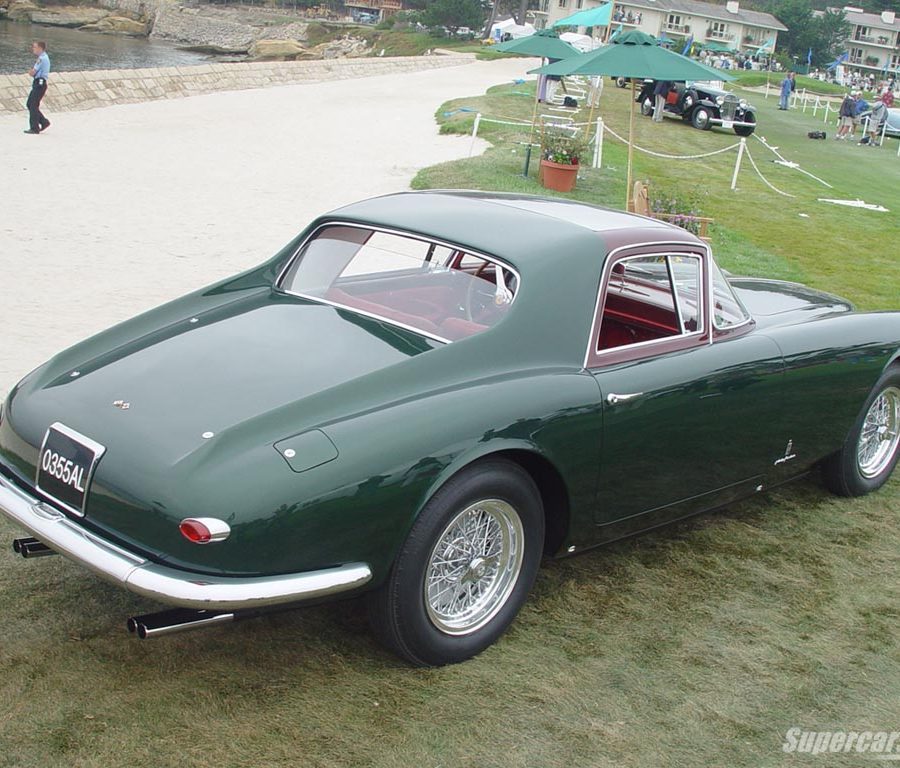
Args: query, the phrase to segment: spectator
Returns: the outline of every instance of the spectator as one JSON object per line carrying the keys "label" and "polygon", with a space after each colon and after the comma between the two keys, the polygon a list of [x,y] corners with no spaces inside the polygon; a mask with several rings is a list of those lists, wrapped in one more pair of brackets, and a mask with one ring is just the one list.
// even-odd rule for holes
{"label": "spectator", "polygon": [[658,81],[654,87],[655,105],[652,119],[655,122],[662,122],[664,118],[663,115],[667,96],[672,84],[668,81]]}
{"label": "spectator", "polygon": [[786,75],[781,84],[779,108],[781,110],[788,110],[789,106],[789,99],[791,94],[794,89],[794,73],[790,70]]}
{"label": "spectator", "polygon": [[885,107],[889,109],[893,107],[894,103],[894,95],[891,86],[887,86],[884,91],[882,97],[882,102],[884,103]]}
{"label": "spectator", "polygon": [[882,124],[887,118],[887,107],[883,100],[880,100],[875,103],[869,116],[868,129],[867,131],[868,135],[863,137],[859,144],[867,144],[870,146],[879,146],[878,135],[880,133]]}
{"label": "spectator", "polygon": [[839,128],[835,138],[839,140],[845,139],[852,129],[855,109],[856,95],[855,91],[846,95],[841,104],[839,111]]}

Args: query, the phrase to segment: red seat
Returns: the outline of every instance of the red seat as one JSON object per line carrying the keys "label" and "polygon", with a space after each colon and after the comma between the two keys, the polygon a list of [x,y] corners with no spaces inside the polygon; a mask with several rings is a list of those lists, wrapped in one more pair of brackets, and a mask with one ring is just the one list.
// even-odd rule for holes
{"label": "red seat", "polygon": [[384,305],[375,303],[348,293],[336,288],[330,288],[326,296],[327,300],[380,317],[429,333],[438,334],[440,330],[433,322],[425,318],[405,313]]}
{"label": "red seat", "polygon": [[444,320],[440,326],[440,334],[446,338],[453,340],[457,340],[471,336],[486,330],[489,326],[461,318],[450,317]]}

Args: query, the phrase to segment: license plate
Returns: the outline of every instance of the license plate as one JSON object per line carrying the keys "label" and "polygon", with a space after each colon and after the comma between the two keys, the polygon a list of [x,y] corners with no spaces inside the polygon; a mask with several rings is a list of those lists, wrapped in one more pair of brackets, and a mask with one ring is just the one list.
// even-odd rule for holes
{"label": "license plate", "polygon": [[725,120],[723,119],[722,123],[722,127],[726,129],[731,129],[732,127],[733,129],[734,121],[730,120]]}
{"label": "license plate", "polygon": [[71,512],[80,516],[84,516],[88,490],[97,463],[105,451],[105,447],[58,422],[50,426],[45,435],[39,455],[36,483],[37,488]]}

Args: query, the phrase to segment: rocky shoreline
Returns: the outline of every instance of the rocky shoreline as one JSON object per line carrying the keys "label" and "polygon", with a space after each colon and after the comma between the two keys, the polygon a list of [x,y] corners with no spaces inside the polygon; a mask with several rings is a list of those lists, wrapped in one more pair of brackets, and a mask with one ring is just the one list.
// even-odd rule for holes
{"label": "rocky shoreline", "polygon": [[365,57],[373,53],[371,46],[365,39],[355,36],[339,22],[307,19],[303,15],[253,9],[182,5],[174,0],[99,0],[99,6],[38,4],[32,0],[0,0],[0,18],[43,25],[64,27],[99,33],[158,39],[195,51],[258,61],[284,61]]}

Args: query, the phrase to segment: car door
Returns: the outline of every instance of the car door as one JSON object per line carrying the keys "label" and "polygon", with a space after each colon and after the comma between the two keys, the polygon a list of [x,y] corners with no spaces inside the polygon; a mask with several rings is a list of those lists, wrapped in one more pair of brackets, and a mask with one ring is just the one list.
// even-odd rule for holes
{"label": "car door", "polygon": [[[601,540],[608,540],[723,504],[765,485],[765,476],[773,454],[777,455],[777,425],[782,415],[781,394],[783,363],[778,346],[770,339],[752,332],[752,320],[727,302],[740,303],[713,287],[712,275],[723,281],[707,250],[680,247],[622,251],[609,259],[602,284],[587,363],[602,393],[603,431],[595,522],[601,527]],[[713,313],[708,310],[714,294]]]}

